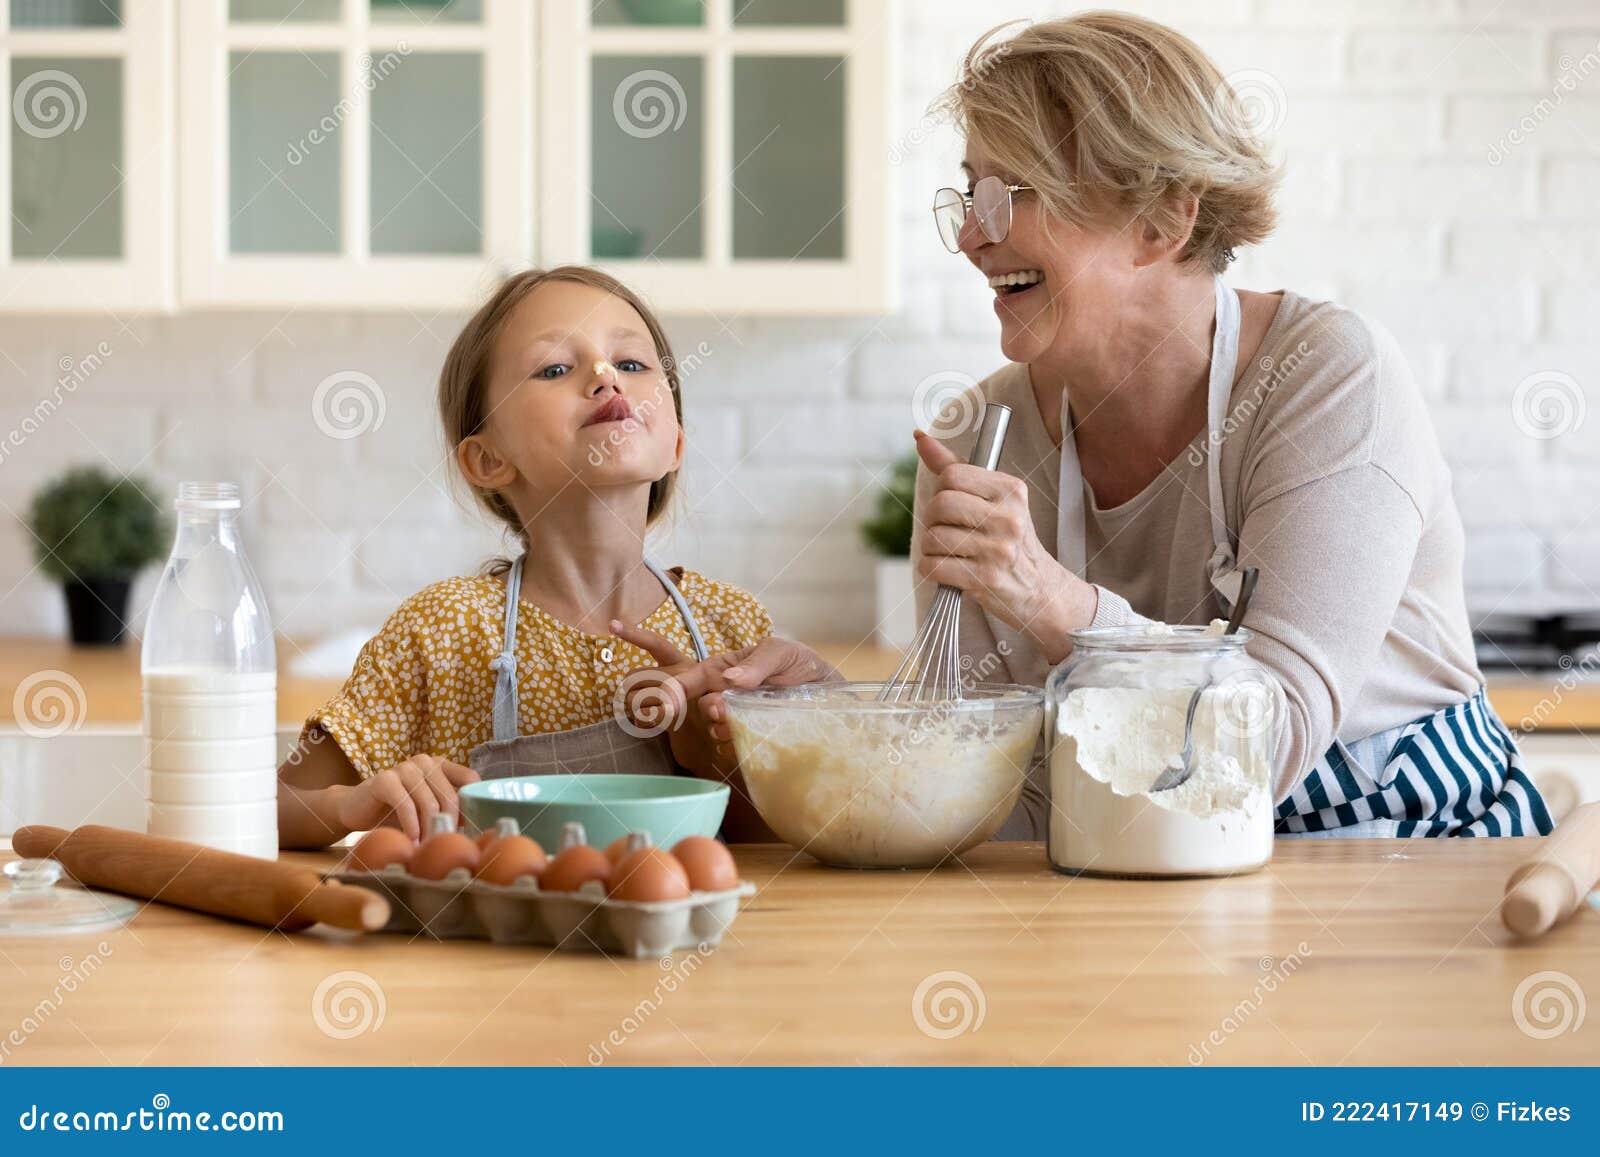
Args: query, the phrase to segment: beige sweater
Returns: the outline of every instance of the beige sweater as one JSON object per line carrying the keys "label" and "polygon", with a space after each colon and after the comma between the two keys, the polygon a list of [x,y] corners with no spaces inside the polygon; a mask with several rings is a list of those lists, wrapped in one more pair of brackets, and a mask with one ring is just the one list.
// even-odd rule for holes
{"label": "beige sweater", "polygon": [[[1463,533],[1444,460],[1422,399],[1397,344],[1387,332],[1348,309],[1286,293],[1252,363],[1235,383],[1221,461],[1226,519],[1240,565],[1262,570],[1247,624],[1257,636],[1248,649],[1280,682],[1289,709],[1277,752],[1277,792],[1282,800],[1337,738],[1350,742],[1460,702],[1480,686],[1463,595]],[[1206,562],[1212,552],[1202,434],[1141,493],[1115,508],[1100,509],[1085,484],[1087,576],[1100,590],[1095,626],[1149,619],[1204,624],[1223,610],[1206,579]],[[1028,480],[1033,525],[1045,550],[1056,552],[1060,448],[1047,436],[1025,365],[1008,364],[978,385],[984,398],[1012,406],[1013,416],[999,469]],[[1050,670],[1037,648],[965,597],[961,650],[974,660],[1008,651],[993,679],[1041,686]],[[1047,778],[1037,758],[1024,796],[1000,836],[1043,839],[1048,809]],[[932,494],[932,479],[923,468],[916,484],[919,512]],[[934,589],[922,582],[917,593],[919,617],[926,613]],[[948,443],[965,460],[975,434],[970,432]]]}

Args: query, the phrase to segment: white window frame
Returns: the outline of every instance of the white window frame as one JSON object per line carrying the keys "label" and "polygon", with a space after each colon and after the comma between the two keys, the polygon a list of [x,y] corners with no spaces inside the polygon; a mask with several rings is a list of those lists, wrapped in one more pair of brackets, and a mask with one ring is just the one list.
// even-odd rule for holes
{"label": "white window frame", "polygon": [[[485,0],[482,24],[437,23],[425,26],[370,22],[367,0],[346,0],[339,22],[230,24],[225,0],[182,0],[180,34],[181,299],[187,306],[240,308],[323,307],[354,309],[432,309],[464,306],[479,298],[497,276],[521,264],[537,245],[531,211],[535,155],[533,85],[526,66],[534,41],[534,6],[522,0]],[[403,47],[411,51],[464,50],[482,52],[484,85],[484,154],[483,253],[457,256],[373,255],[370,250],[370,55]],[[249,48],[340,52],[342,59],[340,94],[362,93],[346,103],[339,130],[342,159],[340,253],[325,255],[234,254],[229,251],[228,66],[232,51]]]}
{"label": "white window frame", "polygon": [[[593,261],[644,293],[661,311],[678,314],[817,316],[887,313],[897,308],[896,232],[889,186],[890,127],[896,73],[892,34],[896,16],[894,0],[846,0],[844,27],[731,27],[731,0],[708,0],[704,27],[590,26],[587,0],[545,0],[541,5],[541,134],[548,163],[540,191],[539,218],[544,236],[544,263],[590,262],[590,63],[594,54],[698,55],[705,61],[704,157],[705,257],[691,260],[641,259]],[[811,55],[833,52],[851,58],[846,74],[845,253],[844,260],[733,260],[730,176],[732,165],[731,75],[734,54]]]}
{"label": "white window frame", "polygon": [[[122,4],[122,26],[102,28],[10,28],[8,3],[0,2],[0,86],[8,121],[0,135],[0,204],[7,216],[0,226],[0,314],[162,311],[175,303],[173,139],[174,91],[173,43],[174,0],[140,0]],[[122,198],[122,257],[114,259],[53,258],[13,260],[10,216],[12,192],[11,168],[12,58],[18,56],[116,57],[122,60],[123,167]]]}

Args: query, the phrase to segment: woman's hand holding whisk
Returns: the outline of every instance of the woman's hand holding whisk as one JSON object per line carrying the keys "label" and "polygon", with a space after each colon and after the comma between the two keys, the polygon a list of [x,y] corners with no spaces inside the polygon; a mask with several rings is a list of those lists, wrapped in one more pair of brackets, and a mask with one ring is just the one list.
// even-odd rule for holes
{"label": "woman's hand holding whisk", "polygon": [[917,570],[922,579],[962,589],[987,611],[1031,637],[1052,664],[1064,658],[1070,648],[1069,633],[1092,622],[1098,601],[1097,591],[1058,562],[1039,542],[1029,510],[1027,482],[1011,475],[964,463],[939,440],[920,430],[915,435],[919,457],[936,480],[937,490],[921,516]]}

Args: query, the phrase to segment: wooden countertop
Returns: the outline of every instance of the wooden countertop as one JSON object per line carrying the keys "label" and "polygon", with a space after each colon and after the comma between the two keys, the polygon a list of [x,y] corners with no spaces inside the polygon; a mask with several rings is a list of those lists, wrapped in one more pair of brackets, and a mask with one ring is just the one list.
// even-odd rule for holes
{"label": "wooden countertop", "polygon": [[[1282,841],[1268,870],[1236,879],[1159,882],[1067,878],[1048,870],[1040,845],[986,845],[939,872],[849,872],[825,869],[783,847],[739,848],[743,873],[759,887],[720,948],[664,962],[316,930],[291,937],[151,904],[122,931],[74,938],[0,939],[0,1052],[5,1064],[342,1064],[489,1065],[885,1063],[1084,1064],[1593,1064],[1600,1053],[1600,1020],[1543,1040],[1519,1029],[1513,1003],[1520,983],[1540,972],[1600,1000],[1600,913],[1586,911],[1536,944],[1508,945],[1493,908],[1509,869],[1532,851],[1529,840]],[[382,1021],[342,1040],[337,991],[358,1024],[362,995]],[[960,1022],[963,993],[982,1021],[942,1040],[940,1011]],[[922,1032],[912,1002],[921,987],[928,995]]]}
{"label": "wooden countertop", "polygon": [[[74,647],[59,639],[6,638],[0,645],[0,721],[13,721],[15,689],[33,673],[51,670],[66,671],[83,686],[88,723],[137,723],[141,716],[138,647],[96,648]],[[1516,676],[1494,675],[1490,680],[1490,697],[1500,716],[1515,730],[1525,718],[1547,731],[1600,730],[1600,683],[1577,683],[1569,688],[1560,682],[1566,673]],[[279,718],[286,722],[299,722],[329,699],[342,684],[343,678],[303,678],[288,673],[286,657],[302,649],[293,641],[280,639]],[[889,678],[901,659],[901,651],[869,641],[813,644],[819,652],[849,678],[867,680]]]}

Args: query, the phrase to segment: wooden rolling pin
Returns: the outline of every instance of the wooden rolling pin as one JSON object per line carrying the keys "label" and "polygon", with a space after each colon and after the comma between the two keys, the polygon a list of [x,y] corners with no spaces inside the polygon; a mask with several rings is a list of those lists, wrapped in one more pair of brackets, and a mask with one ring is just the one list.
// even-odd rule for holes
{"label": "wooden rolling pin", "polygon": [[1589,803],[1574,808],[1543,841],[1543,850],[1514,870],[1507,882],[1501,905],[1502,920],[1508,929],[1523,937],[1538,937],[1582,906],[1588,893],[1600,883],[1600,803]]}
{"label": "wooden rolling pin", "polygon": [[18,827],[12,838],[13,849],[22,857],[55,859],[81,884],[287,931],[297,931],[319,922],[354,931],[373,931],[385,925],[390,911],[388,900],[369,889],[322,880],[314,869],[215,850],[182,841],[96,825],[84,825],[71,831],[47,826]]}

